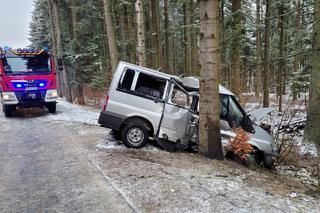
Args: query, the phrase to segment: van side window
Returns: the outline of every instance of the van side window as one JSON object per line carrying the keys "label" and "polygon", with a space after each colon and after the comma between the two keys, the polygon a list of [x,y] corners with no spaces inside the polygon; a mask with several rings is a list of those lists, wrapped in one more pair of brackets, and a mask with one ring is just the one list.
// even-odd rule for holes
{"label": "van side window", "polygon": [[136,92],[139,94],[145,95],[154,98],[159,97],[157,98],[162,99],[164,94],[165,84],[166,86],[166,80],[142,73],[140,73],[136,84],[135,91]]}
{"label": "van side window", "polygon": [[122,82],[119,84],[119,88],[121,89],[130,90],[131,88],[132,83],[134,78],[135,72],[134,70],[128,69],[127,69],[124,75]]}

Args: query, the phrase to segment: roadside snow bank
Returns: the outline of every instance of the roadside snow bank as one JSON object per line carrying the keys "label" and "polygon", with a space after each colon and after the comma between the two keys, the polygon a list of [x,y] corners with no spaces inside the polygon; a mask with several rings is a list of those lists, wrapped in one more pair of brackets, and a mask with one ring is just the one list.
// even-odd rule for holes
{"label": "roadside snow bank", "polygon": [[51,121],[55,121],[72,122],[98,126],[99,111],[95,109],[89,107],[76,105],[76,104],[69,103],[63,99],[59,99],[58,101],[57,108],[57,113],[53,114],[47,114],[47,116],[44,116],[43,119]]}

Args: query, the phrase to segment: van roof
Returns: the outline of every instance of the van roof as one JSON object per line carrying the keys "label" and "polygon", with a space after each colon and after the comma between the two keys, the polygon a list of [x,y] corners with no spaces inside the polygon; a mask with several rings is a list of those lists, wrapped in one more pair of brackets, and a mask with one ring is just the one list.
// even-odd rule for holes
{"label": "van roof", "polygon": [[[121,61],[120,60],[119,65],[126,66],[142,70],[153,74],[154,75],[164,78],[168,79],[168,80],[172,78],[181,83],[185,86],[189,88],[191,88],[195,90],[199,90],[199,77],[194,76],[186,77],[181,77],[181,78],[177,76],[164,73],[160,72],[160,71],[144,67],[129,63],[127,62]],[[231,91],[221,85],[219,85],[219,93],[222,94],[235,96]]]}
{"label": "van roof", "polygon": [[[199,77],[195,76],[189,76],[191,77],[186,77],[180,78],[184,86],[188,87],[189,88],[194,88],[195,90],[199,90]],[[235,96],[232,92],[220,84],[219,85],[219,93],[222,94]]]}
{"label": "van roof", "polygon": [[179,77],[177,77],[177,76],[164,73],[158,70],[156,70],[149,68],[144,67],[129,63],[128,62],[120,61],[119,64],[120,65],[126,66],[142,70],[150,73],[157,76],[168,79],[168,80],[172,78],[174,78],[176,80],[180,81]]}

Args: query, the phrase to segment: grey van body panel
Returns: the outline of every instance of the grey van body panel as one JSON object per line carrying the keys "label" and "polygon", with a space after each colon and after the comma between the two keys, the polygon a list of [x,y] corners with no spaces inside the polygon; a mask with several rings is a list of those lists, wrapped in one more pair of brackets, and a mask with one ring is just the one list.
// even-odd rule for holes
{"label": "grey van body panel", "polygon": [[164,111],[164,117],[162,121],[158,137],[161,138],[171,141],[175,142],[180,141],[180,143],[185,144],[187,143],[189,139],[188,135],[186,131],[187,130],[187,126],[190,114],[189,110],[184,108],[175,106],[171,104],[166,104]]}
{"label": "grey van body panel", "polygon": [[[108,92],[109,100],[105,111],[102,111],[99,118],[99,123],[103,126],[116,130],[120,129],[122,124],[127,118],[136,117],[140,117],[150,122],[154,131],[154,137],[160,139],[168,140],[174,142],[180,142],[186,146],[188,142],[194,135],[194,129],[199,127],[191,127],[198,125],[191,122],[198,115],[190,110],[170,103],[169,101],[172,89],[172,84],[177,83],[180,85],[197,90],[199,86],[199,80],[195,77],[191,77],[181,78],[154,70],[147,68],[124,62],[120,62],[115,72],[110,86]],[[142,73],[167,81],[163,93],[162,99],[154,99],[150,97],[145,97],[137,94],[136,88],[139,76]],[[265,156],[266,163],[272,161],[272,156],[276,155],[276,150],[273,150],[272,144],[275,139],[260,127],[254,124],[255,134],[248,133],[249,137],[249,143],[263,152]],[[124,91],[118,87],[127,69],[135,71],[130,90]],[[221,133],[222,137],[233,138],[235,134],[226,121],[221,120]],[[220,94],[235,96],[232,92],[220,85],[219,90]]]}
{"label": "grey van body panel", "polygon": [[[156,103],[154,100],[136,95],[129,92],[125,92],[118,89],[119,82],[123,76],[123,73],[128,69],[136,70],[137,74],[141,72],[157,77],[168,80],[166,87],[168,86],[168,83],[171,77],[170,75],[163,75],[149,69],[130,64],[124,62],[120,62],[115,73],[111,84],[108,93],[109,99],[106,111],[121,115],[126,118],[135,117],[141,117],[147,120],[152,124],[152,128],[155,130],[154,135],[158,128],[162,113],[164,103],[162,102],[165,100],[161,100]],[[136,74],[131,87],[131,89],[134,89],[137,82],[137,76]]]}
{"label": "grey van body panel", "polygon": [[120,114],[115,113],[107,111],[102,111],[100,114],[98,122],[101,126],[112,129],[113,130],[120,130],[120,128],[123,122],[126,118],[126,117]]}

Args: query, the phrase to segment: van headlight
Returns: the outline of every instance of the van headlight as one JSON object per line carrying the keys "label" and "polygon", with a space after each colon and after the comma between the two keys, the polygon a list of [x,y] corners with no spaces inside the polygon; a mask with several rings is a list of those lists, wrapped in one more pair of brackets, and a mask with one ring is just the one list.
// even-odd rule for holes
{"label": "van headlight", "polygon": [[2,95],[3,103],[6,104],[18,104],[18,100],[14,92],[3,92]]}
{"label": "van headlight", "polygon": [[53,101],[57,99],[58,98],[58,94],[57,90],[47,90],[45,100],[47,102]]}

